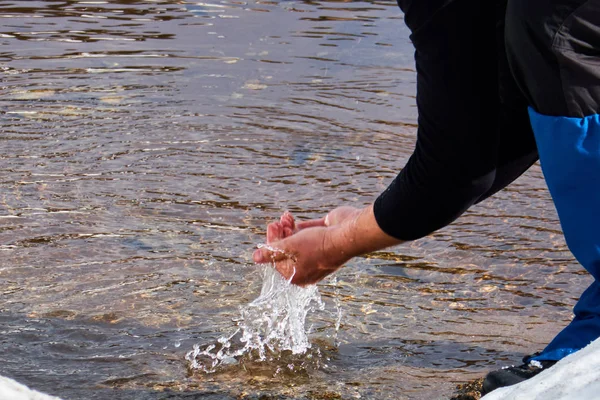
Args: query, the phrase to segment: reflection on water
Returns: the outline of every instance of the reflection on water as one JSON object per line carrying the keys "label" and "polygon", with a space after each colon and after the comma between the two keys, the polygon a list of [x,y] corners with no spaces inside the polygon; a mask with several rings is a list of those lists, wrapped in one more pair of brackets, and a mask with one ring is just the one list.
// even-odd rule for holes
{"label": "reflection on water", "polygon": [[517,362],[523,354],[538,350],[569,320],[575,299],[590,281],[568,252],[538,166],[506,190],[474,208],[453,225],[414,243],[354,260],[319,289],[327,311],[339,303],[344,316],[334,345],[336,313],[309,313],[310,344],[326,358],[328,367],[274,376],[271,364],[250,364],[210,376],[188,375],[184,355],[197,343],[210,343],[233,330],[240,308],[257,298],[263,277],[251,261],[252,248],[263,240],[265,225],[287,209],[301,218],[317,217],[339,204],[364,205],[384,189],[409,156],[415,140],[416,113],[412,46],[395,2],[289,1],[0,1],[0,66],[2,73],[0,105],[0,255],[2,364],[0,373],[66,399],[243,398],[320,398],[425,399],[449,397],[455,383],[475,377],[496,366]]}

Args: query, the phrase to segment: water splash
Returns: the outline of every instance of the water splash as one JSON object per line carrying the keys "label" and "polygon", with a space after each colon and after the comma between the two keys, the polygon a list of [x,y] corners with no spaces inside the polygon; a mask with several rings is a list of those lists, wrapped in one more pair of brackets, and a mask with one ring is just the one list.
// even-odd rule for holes
{"label": "water splash", "polygon": [[332,277],[330,282],[334,289],[334,295],[333,297],[336,310],[336,317],[335,324],[334,329],[335,327],[333,338],[335,347],[338,347],[340,343],[338,339],[338,334],[341,326],[342,316],[342,310],[340,297],[339,292],[339,288],[337,284],[337,277]]}
{"label": "water splash", "polygon": [[294,356],[306,353],[312,347],[307,335],[310,330],[305,326],[308,313],[317,310],[323,310],[325,305],[315,284],[304,288],[292,284],[281,276],[272,266],[265,266],[263,272],[263,285],[259,297],[249,304],[240,309],[240,318],[236,321],[238,329],[232,335],[220,337],[217,342],[203,347],[197,344],[186,354],[186,358],[190,363],[190,368],[208,373],[215,372],[221,366],[237,363],[241,357],[247,357],[254,361],[261,361],[277,359],[281,354],[291,352]]}

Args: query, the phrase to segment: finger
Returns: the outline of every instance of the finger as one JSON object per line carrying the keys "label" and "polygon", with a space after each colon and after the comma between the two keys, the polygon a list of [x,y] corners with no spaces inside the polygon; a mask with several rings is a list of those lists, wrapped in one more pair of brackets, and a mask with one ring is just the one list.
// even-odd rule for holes
{"label": "finger", "polygon": [[293,232],[295,229],[295,220],[291,213],[289,211],[285,211],[281,217],[280,216],[280,221],[281,225],[285,228],[290,228]]}
{"label": "finger", "polygon": [[326,216],[322,218],[298,222],[296,225],[299,230],[312,227],[324,227],[326,226],[325,221]]}
{"label": "finger", "polygon": [[287,280],[294,277],[295,273],[295,269],[292,263],[288,262],[280,262],[275,264],[275,269]]}
{"label": "finger", "polygon": [[253,259],[255,263],[263,263],[278,262],[286,260],[291,258],[291,256],[287,254],[282,250],[276,249],[279,251],[273,251],[266,248],[260,248],[255,250],[253,254]]}
{"label": "finger", "polygon": [[284,227],[283,230],[283,237],[286,238],[290,236],[294,233],[292,229],[288,227]]}
{"label": "finger", "polygon": [[274,223],[270,223],[267,227],[267,244],[269,244],[277,241],[282,239],[283,237],[283,229],[280,223],[278,222],[272,222]]}

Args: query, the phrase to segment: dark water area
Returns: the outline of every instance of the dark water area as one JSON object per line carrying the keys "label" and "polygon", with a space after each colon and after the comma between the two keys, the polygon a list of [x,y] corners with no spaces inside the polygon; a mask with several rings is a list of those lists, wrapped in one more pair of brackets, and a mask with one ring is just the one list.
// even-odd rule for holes
{"label": "dark water area", "polygon": [[[393,1],[220,1],[216,2],[111,0],[107,1],[0,1],[0,374],[65,399],[328,399],[448,399],[457,385],[541,349],[569,320],[576,298],[591,281],[568,251],[538,164],[494,198],[474,207],[455,223],[426,238],[354,260],[319,287],[326,308],[308,315],[314,355],[322,360],[318,368],[292,368],[286,373],[274,373],[281,365],[254,363],[231,366],[211,375],[190,373],[184,356],[197,343],[208,343],[234,330],[240,308],[259,296],[262,273],[251,261],[252,250],[263,241],[266,224],[288,209],[300,219],[318,217],[337,205],[368,205],[389,183],[411,154],[416,134],[415,77],[412,48],[401,12]],[[340,331],[335,330],[337,305],[342,311]]]}

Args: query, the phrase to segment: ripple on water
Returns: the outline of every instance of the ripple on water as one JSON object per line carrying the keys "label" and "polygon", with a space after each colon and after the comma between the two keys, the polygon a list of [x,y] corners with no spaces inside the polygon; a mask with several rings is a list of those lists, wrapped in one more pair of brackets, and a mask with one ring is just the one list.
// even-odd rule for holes
{"label": "ripple on water", "polygon": [[[0,4],[0,69],[2,73],[0,177],[0,281],[3,373],[62,398],[113,399],[116,393],[126,399],[202,398],[317,398],[430,399],[451,394],[455,382],[477,377],[493,367],[517,363],[523,355],[540,349],[570,319],[572,304],[591,280],[569,254],[538,164],[503,192],[472,208],[454,224],[416,242],[353,260],[331,280],[320,284],[312,302],[299,307],[293,343],[268,342],[269,331],[279,339],[291,325],[268,327],[268,321],[283,321],[286,308],[268,309],[258,299],[264,277],[250,259],[254,244],[262,241],[266,224],[288,209],[300,219],[319,217],[341,203],[360,206],[372,201],[389,183],[411,154],[416,135],[415,73],[409,33],[395,2],[283,1],[61,1],[4,2]],[[219,337],[229,338],[239,327],[255,349],[211,374],[189,373],[186,355],[195,344],[219,344]],[[276,349],[277,360],[261,361],[260,345],[267,360]]]}

